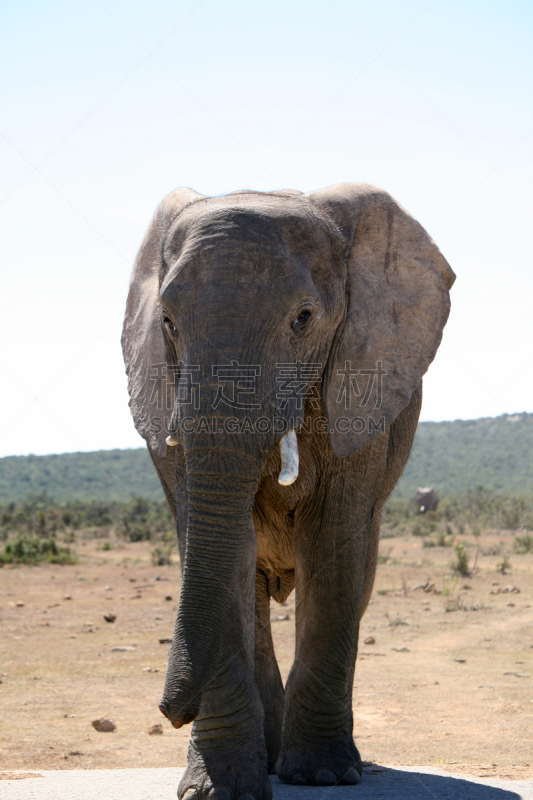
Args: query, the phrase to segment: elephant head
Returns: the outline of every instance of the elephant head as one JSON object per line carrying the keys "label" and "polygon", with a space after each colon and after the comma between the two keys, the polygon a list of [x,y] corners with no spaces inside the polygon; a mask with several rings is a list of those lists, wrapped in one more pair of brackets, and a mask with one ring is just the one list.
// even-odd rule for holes
{"label": "elephant head", "polygon": [[[269,455],[280,442],[283,455],[281,483],[290,483],[297,475],[295,420],[301,417],[302,384],[310,401],[321,405],[332,450],[338,456],[348,456],[371,442],[403,410],[435,355],[449,311],[449,294],[455,275],[425,230],[384,191],[362,184],[343,184],[306,195],[293,191],[267,193],[243,192],[210,199],[182,188],[167,196],[156,212],[136,260],[130,288],[122,340],[129,382],[130,404],[137,429],[155,454],[165,456],[168,446],[177,445],[184,458],[187,479],[188,519],[182,588],[163,709],[176,727],[195,718],[203,688],[210,679],[223,633],[245,544],[255,539],[252,515],[254,498]],[[169,372],[178,379],[168,432],[161,408]],[[376,399],[369,407],[357,385],[357,378],[367,384],[381,382]],[[293,374],[294,369],[308,368],[305,376]]]}

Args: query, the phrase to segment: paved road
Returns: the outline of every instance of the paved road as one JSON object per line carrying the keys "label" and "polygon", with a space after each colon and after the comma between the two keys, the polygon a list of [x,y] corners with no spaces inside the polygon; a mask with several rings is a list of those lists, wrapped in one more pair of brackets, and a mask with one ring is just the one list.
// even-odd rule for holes
{"label": "paved road", "polygon": [[[352,787],[292,787],[281,784],[276,777],[272,779],[275,800],[533,800],[533,781],[503,781],[492,779],[471,778],[463,775],[454,775],[430,768],[393,768],[375,767],[366,771],[360,784]],[[35,771],[35,777],[15,780],[0,780],[0,800],[175,800],[177,785],[183,769],[159,769],[67,770]]]}

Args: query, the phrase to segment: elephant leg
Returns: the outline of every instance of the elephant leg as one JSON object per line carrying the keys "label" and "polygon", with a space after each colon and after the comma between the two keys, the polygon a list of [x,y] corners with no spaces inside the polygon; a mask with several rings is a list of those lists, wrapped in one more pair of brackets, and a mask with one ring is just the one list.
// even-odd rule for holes
{"label": "elephant leg", "polygon": [[202,695],[199,712],[192,726],[188,755],[188,766],[178,788],[178,798],[220,800],[271,800],[272,792],[268,776],[264,729],[264,717],[262,705],[254,674],[254,607],[256,551],[255,547],[249,547],[243,557],[234,600],[229,614],[226,633],[213,675]]}
{"label": "elephant leg", "polygon": [[281,677],[273,646],[270,621],[270,597],[268,591],[268,582],[266,574],[258,569],[256,581],[255,628],[255,677],[264,710],[264,729],[268,760],[269,773],[273,773],[280,749],[284,702],[284,691]]}
{"label": "elephant leg", "polygon": [[[314,508],[303,530],[295,531],[294,542],[296,574],[296,646],[295,661],[287,682],[281,752],[275,769],[281,780],[287,783],[325,785],[358,783],[362,772],[361,759],[353,740],[352,692],[360,619],[362,612],[372,508],[370,502],[361,497],[361,485],[347,475],[339,474],[330,481],[321,510]],[[359,495],[362,504],[357,505],[353,500]]]}

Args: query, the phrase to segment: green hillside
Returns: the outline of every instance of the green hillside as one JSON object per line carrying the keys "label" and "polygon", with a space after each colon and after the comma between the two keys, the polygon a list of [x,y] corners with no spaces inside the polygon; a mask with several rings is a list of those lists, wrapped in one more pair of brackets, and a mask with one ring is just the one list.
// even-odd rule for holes
{"label": "green hillside", "polygon": [[[433,423],[425,422],[419,425],[411,457],[394,495],[403,498],[410,497],[418,486],[433,485],[441,496],[460,495],[481,485],[491,492],[516,495],[533,495],[533,415],[524,413],[477,420]],[[159,501],[163,496],[158,479],[146,449],[137,449],[104,451],[43,456],[7,457],[0,460],[0,504],[19,501],[43,492],[58,502],[77,500],[106,500],[125,501],[135,495]]]}
{"label": "green hillside", "polygon": [[519,495],[533,495],[533,414],[524,413],[475,420],[444,422],[437,423],[427,422],[419,424],[410,458],[394,494],[399,497],[410,497],[418,486],[433,486],[441,496],[459,495],[480,485],[493,493]]}
{"label": "green hillside", "polygon": [[39,456],[32,455],[0,458],[0,503],[17,502],[31,496],[44,493],[49,497],[59,502],[78,500],[105,500],[126,501],[133,496],[141,496],[147,499],[158,500],[163,499],[163,493],[156,473],[146,448]]}

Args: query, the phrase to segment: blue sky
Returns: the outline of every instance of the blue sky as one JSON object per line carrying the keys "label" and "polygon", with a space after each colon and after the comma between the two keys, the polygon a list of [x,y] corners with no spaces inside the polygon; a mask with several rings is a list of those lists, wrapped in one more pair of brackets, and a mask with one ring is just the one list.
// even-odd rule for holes
{"label": "blue sky", "polygon": [[129,414],[119,338],[131,264],[153,210],[167,191],[184,184],[211,195],[243,188],[266,189],[290,187],[308,191],[343,181],[365,181],[386,188],[429,230],[459,276],[452,295],[452,313],[440,351],[426,378],[422,420],[470,418],[533,410],[533,286],[530,239],[533,130],[531,47],[533,8],[530,2],[349,2],[345,0],[306,2],[121,2],[100,0],[74,3],[21,2],[3,6],[1,23],[2,115],[0,122],[0,218],[2,289],[0,296],[0,455],[56,452],[142,446]]}

